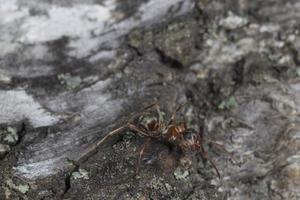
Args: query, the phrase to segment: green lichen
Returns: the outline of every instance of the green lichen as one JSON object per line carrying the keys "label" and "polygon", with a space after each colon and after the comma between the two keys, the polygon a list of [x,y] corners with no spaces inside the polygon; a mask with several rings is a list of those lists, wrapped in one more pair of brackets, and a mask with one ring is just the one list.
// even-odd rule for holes
{"label": "green lichen", "polygon": [[26,194],[29,190],[29,185],[25,184],[21,184],[17,186],[17,188],[21,193]]}
{"label": "green lichen", "polygon": [[153,190],[157,191],[164,196],[164,195],[169,196],[174,192],[174,188],[168,183],[167,183],[165,179],[161,177],[154,177],[150,182],[150,188]]}
{"label": "green lichen", "polygon": [[3,138],[3,142],[4,141],[11,145],[15,145],[19,139],[19,137],[17,133],[17,129],[10,127],[7,128],[7,133],[5,137]]}
{"label": "green lichen", "polygon": [[150,183],[150,187],[153,189],[157,190],[162,188],[163,186],[164,188],[163,180],[164,182],[164,179],[160,177],[156,177],[152,179]]}
{"label": "green lichen", "polygon": [[172,191],[173,189],[171,185],[167,183],[165,183],[165,186],[168,191]]}
{"label": "green lichen", "polygon": [[23,184],[19,184],[17,185],[14,183],[13,182],[10,178],[6,183],[8,187],[14,190],[21,192],[22,194],[26,194],[29,190],[30,188],[28,184],[27,183]]}
{"label": "green lichen", "polygon": [[187,180],[187,179],[189,175],[189,171],[181,169],[182,168],[177,168],[174,173],[175,178],[178,180]]}
{"label": "green lichen", "polygon": [[80,169],[77,171],[72,173],[72,177],[76,180],[77,179],[89,179],[88,172],[84,169]]}
{"label": "green lichen", "polygon": [[220,110],[231,109],[237,106],[237,104],[236,100],[234,96],[230,96],[229,98],[224,100],[220,103],[218,107]]}
{"label": "green lichen", "polygon": [[73,76],[69,73],[65,73],[67,74],[62,74],[58,75],[58,79],[60,80],[61,84],[67,85],[66,86],[69,90],[76,89],[78,87],[79,87],[82,82],[82,80],[80,76]]}

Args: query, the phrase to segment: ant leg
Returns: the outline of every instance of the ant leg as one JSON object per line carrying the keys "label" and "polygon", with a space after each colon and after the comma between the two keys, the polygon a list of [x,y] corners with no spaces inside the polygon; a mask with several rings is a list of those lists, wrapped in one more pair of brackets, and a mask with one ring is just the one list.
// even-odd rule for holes
{"label": "ant leg", "polygon": [[138,120],[136,124],[137,127],[140,128],[145,132],[147,132],[147,127],[143,124],[141,123],[143,120],[145,116],[142,114],[146,114],[144,113],[146,112],[142,113]]}
{"label": "ant leg", "polygon": [[156,112],[156,119],[158,126],[158,131],[160,132],[162,128],[162,123],[161,112],[160,107],[157,103],[155,106]]}
{"label": "ant leg", "polygon": [[108,133],[108,134],[99,141],[97,142],[95,146],[97,147],[101,145],[106,139],[114,135],[127,128],[127,126],[123,126],[118,128],[117,128]]}
{"label": "ant leg", "polygon": [[142,148],[139,154],[138,164],[137,167],[136,172],[138,175],[140,167],[142,159],[143,153],[144,155],[145,150],[147,147],[149,143],[151,138],[147,138],[147,139],[144,143]]}
{"label": "ant leg", "polygon": [[[134,114],[130,117],[127,123],[131,123],[131,122],[133,119],[146,114],[150,114],[149,112],[145,112],[148,110],[152,108],[153,107],[158,105],[158,103],[156,100],[155,102],[145,107],[144,107],[142,111]],[[139,121],[141,121],[140,119]]]}
{"label": "ant leg", "polygon": [[142,130],[134,125],[129,123],[129,124],[120,127],[115,129],[110,132],[104,137],[100,140],[96,142],[96,143],[92,145],[87,149],[86,148],[86,153],[78,159],[78,163],[79,162],[86,159],[92,152],[96,151],[98,147],[108,139],[108,138],[113,136],[126,129],[128,129],[143,137],[148,137],[155,138],[147,133],[146,130]]}
{"label": "ant leg", "polygon": [[81,155],[77,161],[77,163],[83,162],[85,160],[94,152],[95,152],[100,145],[106,140],[110,137],[114,135],[119,133],[121,131],[127,128],[127,126],[124,126],[117,128],[110,132],[104,137],[100,140],[93,144],[85,150],[85,152],[82,156]]}
{"label": "ant leg", "polygon": [[153,107],[154,106],[158,105],[158,100],[155,100],[155,102],[149,105],[142,109],[145,111]]}
{"label": "ant leg", "polygon": [[221,178],[219,177],[221,177],[219,172],[215,164],[207,155],[204,151],[200,151],[200,155],[205,159],[208,160],[211,165],[212,165],[215,170],[217,174],[219,179]]}
{"label": "ant leg", "polygon": [[139,123],[138,128],[143,129],[141,130],[145,133],[149,130],[142,124],[140,124]]}
{"label": "ant leg", "polygon": [[139,135],[143,137],[145,137],[156,138],[152,136],[147,133],[146,131],[142,130],[138,127],[132,124],[128,124],[127,127],[131,130],[135,132]]}
{"label": "ant leg", "polygon": [[146,137],[150,137],[149,136],[145,131],[141,130],[137,127],[136,126],[131,124],[127,124],[127,125],[120,127],[116,129],[115,129],[109,133],[99,141],[95,144],[94,148],[97,148],[99,146],[106,140],[110,137],[114,135],[119,133],[121,131],[126,129],[127,128],[138,133],[138,134]]}
{"label": "ant leg", "polygon": [[157,103],[155,106],[157,116],[156,114],[156,116],[157,122],[160,123],[161,123],[160,112],[161,114],[160,107]]}
{"label": "ant leg", "polygon": [[176,110],[172,113],[171,118],[168,124],[168,125],[172,124],[175,119],[176,115],[187,103],[186,101],[186,103],[179,105]]}
{"label": "ant leg", "polygon": [[[132,123],[133,120],[146,114],[151,114],[148,112],[143,111],[143,112],[136,113],[131,116],[127,122],[127,124],[130,123]],[[141,120],[142,119],[139,119],[139,123]]]}
{"label": "ant leg", "polygon": [[224,146],[224,145],[218,143],[210,140],[208,139],[205,140],[209,142],[208,143],[212,144],[216,146],[220,149],[224,151],[226,153],[227,153],[230,158],[231,163],[234,164],[238,164],[237,159],[235,159],[234,155],[227,150]]}

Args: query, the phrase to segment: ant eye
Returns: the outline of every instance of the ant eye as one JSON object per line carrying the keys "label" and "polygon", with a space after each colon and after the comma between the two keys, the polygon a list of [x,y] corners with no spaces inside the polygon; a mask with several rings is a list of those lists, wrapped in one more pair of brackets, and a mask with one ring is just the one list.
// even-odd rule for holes
{"label": "ant eye", "polygon": [[191,130],[187,130],[185,133],[184,137],[186,140],[190,140],[195,139],[196,135],[195,131]]}
{"label": "ant eye", "polygon": [[194,136],[190,133],[187,133],[185,136],[186,139],[191,140],[193,137]]}

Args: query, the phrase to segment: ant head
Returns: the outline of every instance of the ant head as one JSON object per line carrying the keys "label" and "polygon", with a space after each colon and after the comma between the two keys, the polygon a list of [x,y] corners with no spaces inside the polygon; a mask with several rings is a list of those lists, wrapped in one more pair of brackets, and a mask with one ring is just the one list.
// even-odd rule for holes
{"label": "ant head", "polygon": [[184,134],[183,136],[185,140],[193,144],[194,143],[196,143],[199,135],[194,129],[187,129]]}
{"label": "ant head", "polygon": [[198,132],[193,129],[187,129],[182,136],[183,136],[183,139],[180,144],[181,148],[185,151],[198,151],[201,146],[201,139]]}

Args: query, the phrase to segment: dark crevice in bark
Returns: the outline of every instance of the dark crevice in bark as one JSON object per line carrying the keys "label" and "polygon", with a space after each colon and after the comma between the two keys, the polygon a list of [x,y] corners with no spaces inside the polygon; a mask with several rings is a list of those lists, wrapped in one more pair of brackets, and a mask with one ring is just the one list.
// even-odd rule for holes
{"label": "dark crevice in bark", "polygon": [[288,43],[287,45],[290,52],[292,56],[292,58],[294,62],[297,66],[300,66],[299,53],[297,49],[296,49],[292,43]]}
{"label": "dark crevice in bark", "polygon": [[69,171],[65,178],[64,183],[65,183],[64,187],[64,191],[61,197],[63,199],[66,193],[70,190],[71,186],[71,182],[72,176],[73,173],[79,170],[80,166],[81,165],[77,162],[72,160],[67,160],[74,165],[73,169]]}
{"label": "dark crevice in bark", "polygon": [[17,141],[15,146],[19,144],[23,141],[23,139],[26,134],[27,130],[26,129],[26,125],[24,121],[21,126],[21,128],[17,133],[17,134],[19,137],[18,141]]}
{"label": "dark crevice in bark", "polygon": [[130,51],[131,49],[134,53],[135,54],[139,57],[142,57],[143,55],[143,53],[136,47],[129,44],[127,46]]}
{"label": "dark crevice in bark", "polygon": [[164,52],[158,48],[155,48],[155,52],[158,54],[160,62],[161,62],[165,65],[171,68],[179,70],[183,70],[184,69],[184,65],[179,61],[165,54],[165,52]]}

